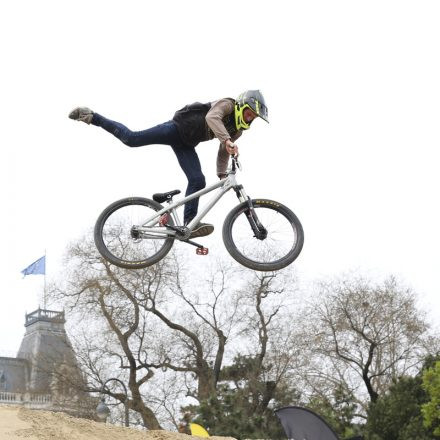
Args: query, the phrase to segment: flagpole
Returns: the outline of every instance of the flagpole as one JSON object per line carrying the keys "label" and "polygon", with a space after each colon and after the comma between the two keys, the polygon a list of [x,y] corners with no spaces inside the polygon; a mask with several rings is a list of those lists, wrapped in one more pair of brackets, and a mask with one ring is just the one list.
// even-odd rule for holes
{"label": "flagpole", "polygon": [[45,251],[45,262],[44,279],[44,285],[43,302],[43,307],[45,311],[46,309],[46,269],[47,263],[46,248]]}

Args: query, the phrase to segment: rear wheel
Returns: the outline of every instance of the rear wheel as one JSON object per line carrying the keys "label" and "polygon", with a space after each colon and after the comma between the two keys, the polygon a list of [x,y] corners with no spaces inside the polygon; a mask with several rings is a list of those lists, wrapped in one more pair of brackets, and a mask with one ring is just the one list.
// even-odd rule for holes
{"label": "rear wheel", "polygon": [[[174,239],[163,235],[165,229],[159,225],[159,218],[154,225],[148,227],[158,227],[158,235],[146,234],[136,228],[164,207],[158,203],[149,199],[137,197],[131,197],[114,202],[103,211],[97,220],[94,231],[94,238],[97,249],[106,260],[115,265],[124,268],[133,269],[144,268],[156,263],[166,256],[173,244]],[[173,225],[172,217],[168,216],[167,223]]]}
{"label": "rear wheel", "polygon": [[273,271],[282,269],[292,263],[301,252],[304,240],[303,229],[300,222],[296,216],[289,208],[275,201],[264,199],[251,199],[252,209],[250,209],[248,202],[243,202],[232,210],[226,218],[223,227],[223,240],[226,248],[232,257],[242,265],[254,270],[265,271]]}

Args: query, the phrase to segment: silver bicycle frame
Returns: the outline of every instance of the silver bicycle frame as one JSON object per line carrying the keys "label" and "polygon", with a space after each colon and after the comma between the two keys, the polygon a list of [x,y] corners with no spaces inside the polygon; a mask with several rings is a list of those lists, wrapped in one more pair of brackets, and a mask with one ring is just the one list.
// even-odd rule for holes
{"label": "silver bicycle frame", "polygon": [[[176,236],[176,231],[169,229],[165,227],[155,226],[158,222],[160,217],[166,212],[170,212],[175,224],[179,225],[180,222],[176,212],[176,209],[192,199],[200,197],[218,188],[219,190],[202,209],[200,213],[186,226],[190,232],[222,197],[229,190],[238,186],[236,179],[235,173],[231,171],[226,178],[186,197],[176,202],[170,203],[165,207],[138,225],[136,229],[144,234],[148,234],[149,238],[164,238],[168,236]],[[240,195],[239,197],[241,202],[247,200],[246,193],[240,185],[239,191]]]}

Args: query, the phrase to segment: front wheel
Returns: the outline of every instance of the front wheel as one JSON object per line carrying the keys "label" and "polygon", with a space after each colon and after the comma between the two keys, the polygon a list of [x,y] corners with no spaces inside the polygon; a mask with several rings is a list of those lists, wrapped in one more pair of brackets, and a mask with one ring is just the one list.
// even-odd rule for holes
{"label": "front wheel", "polygon": [[280,203],[265,199],[252,199],[237,206],[229,213],[224,222],[223,229],[223,239],[226,249],[234,259],[244,266],[254,270],[263,271],[273,271],[282,269],[292,263],[301,252],[304,240],[303,229],[300,222],[294,213],[288,208]]}
{"label": "front wheel", "polygon": [[[166,256],[173,244],[174,239],[166,236],[163,232],[164,228],[159,225],[159,216],[153,225],[149,223],[149,227],[158,227],[158,233],[147,235],[137,229],[145,222],[164,207],[158,203],[149,199],[138,197],[130,197],[114,202],[103,211],[97,220],[94,231],[94,238],[96,247],[103,257],[111,263],[122,268],[135,269],[145,268],[156,263]],[[170,216],[167,220],[168,224],[174,224]]]}

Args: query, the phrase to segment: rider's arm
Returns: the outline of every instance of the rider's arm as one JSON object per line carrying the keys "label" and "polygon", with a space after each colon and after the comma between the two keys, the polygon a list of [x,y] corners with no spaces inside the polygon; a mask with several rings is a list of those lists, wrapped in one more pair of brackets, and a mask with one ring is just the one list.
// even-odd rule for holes
{"label": "rider's arm", "polygon": [[234,111],[234,105],[232,100],[224,98],[214,102],[211,108],[206,115],[205,119],[208,126],[214,134],[220,141],[222,143],[231,138],[222,120],[224,117],[230,114]]}
{"label": "rider's arm", "polygon": [[[230,155],[227,151],[226,148],[225,143],[221,143],[219,147],[217,158],[217,175],[220,179],[221,178],[225,177],[229,159]],[[242,133],[241,132],[237,132],[232,138],[228,138],[233,142],[234,142],[240,137]]]}

